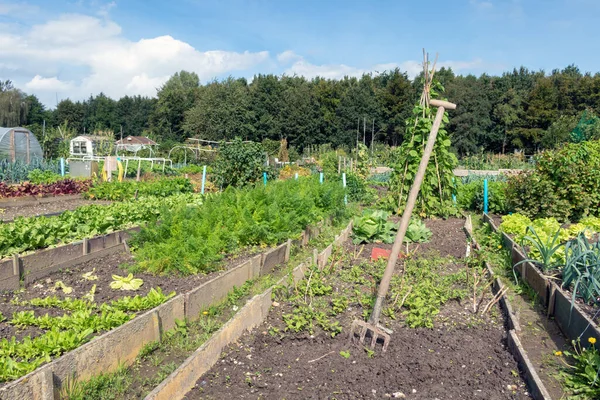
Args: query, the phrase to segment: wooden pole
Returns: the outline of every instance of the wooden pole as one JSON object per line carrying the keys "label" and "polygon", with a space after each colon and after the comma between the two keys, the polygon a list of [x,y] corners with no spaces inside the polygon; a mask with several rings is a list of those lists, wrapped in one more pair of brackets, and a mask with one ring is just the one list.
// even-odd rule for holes
{"label": "wooden pole", "polygon": [[363,145],[366,145],[366,117],[363,117]]}
{"label": "wooden pole", "polygon": [[403,244],[404,239],[417,198],[436,139],[445,111],[443,103],[447,103],[450,109],[455,109],[456,105],[446,102],[437,102],[433,99],[430,104],[438,107],[435,119],[426,144],[423,155],[420,161],[416,176],[409,193],[407,201],[387,264],[385,271],[379,286],[376,301],[368,323],[376,326],[379,322],[384,300],[387,294],[391,280],[399,254]]}
{"label": "wooden pole", "polygon": [[371,155],[373,158],[373,152],[374,136],[374,118],[372,124],[372,129],[371,146]]}
{"label": "wooden pole", "polygon": [[360,118],[358,118],[357,123],[357,135],[356,146],[356,150],[358,151],[359,135]]}

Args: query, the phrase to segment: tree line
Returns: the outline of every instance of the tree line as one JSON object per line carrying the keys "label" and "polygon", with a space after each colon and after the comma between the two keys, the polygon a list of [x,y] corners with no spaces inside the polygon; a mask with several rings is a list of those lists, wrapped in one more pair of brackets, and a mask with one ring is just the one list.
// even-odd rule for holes
{"label": "tree line", "polygon": [[[288,143],[300,150],[309,145],[330,143],[334,146],[355,146],[357,138],[370,144],[372,132],[376,142],[399,145],[413,108],[422,91],[421,76],[411,80],[403,71],[396,69],[382,73],[337,79],[314,78],[310,80],[299,76],[256,75],[251,82],[243,78],[231,77],[202,84],[195,73],[184,71],[175,74],[157,90],[156,97],[127,96],[114,100],[101,93],[84,101],[61,100],[54,109],[48,109],[33,95],[28,95],[13,86],[10,81],[0,81],[0,126],[26,125],[42,140],[44,120],[47,130],[61,126],[61,136],[67,128],[74,134],[112,131],[117,138],[121,135],[148,135],[167,147],[190,137],[217,140],[240,138],[255,141],[287,139]],[[443,68],[435,74],[445,89],[444,97],[458,104],[447,127],[454,149],[459,155],[474,154],[481,151],[510,152],[516,149],[530,153],[540,149],[555,147],[569,140],[569,135],[583,117],[591,121],[596,135],[600,134],[600,123],[595,116],[600,112],[600,74],[582,73],[575,65],[547,73],[522,67],[498,76],[457,75],[450,69]]]}

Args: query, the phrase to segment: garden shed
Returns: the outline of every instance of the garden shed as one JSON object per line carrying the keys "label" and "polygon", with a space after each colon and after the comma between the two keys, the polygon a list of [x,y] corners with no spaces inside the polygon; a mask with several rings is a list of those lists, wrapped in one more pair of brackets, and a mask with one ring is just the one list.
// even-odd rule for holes
{"label": "garden shed", "polygon": [[0,127],[0,159],[8,159],[9,161],[14,162],[18,160],[27,163],[36,158],[41,159],[43,155],[41,146],[32,132],[25,128],[20,127],[4,128]]}
{"label": "garden shed", "polygon": [[92,157],[105,156],[111,154],[114,147],[114,141],[113,137],[92,135],[81,135],[72,139],[70,143],[70,152],[71,158],[84,157]]}

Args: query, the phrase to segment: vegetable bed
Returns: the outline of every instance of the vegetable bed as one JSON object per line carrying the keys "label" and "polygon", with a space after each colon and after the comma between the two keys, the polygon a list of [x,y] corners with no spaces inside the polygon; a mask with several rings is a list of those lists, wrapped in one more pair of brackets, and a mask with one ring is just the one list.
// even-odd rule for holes
{"label": "vegetable bed", "polygon": [[[548,279],[554,280],[567,295],[571,302],[580,306],[594,322],[598,323],[600,319],[600,242],[598,241],[600,229],[600,218],[592,217],[583,218],[579,223],[566,225],[562,225],[553,218],[543,218],[532,220],[520,214],[513,214],[502,217],[502,221],[498,227],[500,231],[509,235],[516,244],[518,249],[525,255],[525,259],[529,261]],[[516,269],[525,262],[514,263]]]}
{"label": "vegetable bed", "polygon": [[[506,334],[503,318],[497,306],[493,305],[487,313],[473,312],[472,288],[465,280],[472,271],[463,261],[466,240],[464,233],[455,230],[456,222],[452,221],[425,221],[433,233],[429,249],[411,245],[412,254],[395,273],[381,322],[394,331],[387,352],[383,353],[380,344],[373,350],[348,342],[348,330],[352,320],[368,318],[374,298],[375,283],[381,279],[386,262],[371,262],[369,250],[348,241],[343,247],[336,250],[322,271],[312,267],[302,280],[290,288],[275,288],[275,301],[266,321],[238,343],[228,346],[215,366],[197,382],[195,388],[186,395],[187,399],[250,398],[281,399],[327,398],[332,399],[376,398],[467,398],[520,399],[529,397],[516,363],[505,346]],[[482,294],[483,304],[488,303],[489,297]],[[379,244],[377,246],[389,249],[391,245]]]}
{"label": "vegetable bed", "polygon": [[[119,254],[90,261],[72,270],[63,270],[28,284],[25,290],[3,296],[0,306],[0,381],[11,380],[30,372],[42,364],[89,341],[93,336],[121,325],[135,317],[135,313],[154,308],[178,293],[187,292],[217,274],[206,276],[207,272],[218,272],[241,263],[254,254],[268,250],[268,246],[284,242],[289,238],[297,239],[306,225],[334,216],[343,217],[346,212],[343,202],[343,190],[334,184],[324,185],[309,181],[274,185],[272,189],[231,190],[206,200],[207,207],[191,207],[183,201],[161,210],[161,223],[157,226],[146,226],[132,243],[136,260],[129,255]],[[185,248],[203,241],[211,245],[208,249],[215,252],[214,244],[224,237],[229,240],[228,246],[220,248],[215,254],[198,252],[193,260],[205,268],[175,273],[174,268],[182,262],[189,266],[189,261],[178,258],[176,254],[165,254],[169,260],[161,259],[161,265],[173,273],[161,275],[144,267],[145,256],[154,254],[164,243],[161,235],[155,236],[156,229],[163,233],[169,233],[167,238]],[[193,233],[188,229],[183,236],[173,238],[174,221],[179,221],[182,214],[185,222],[194,226],[226,218],[232,226],[228,231],[208,229]],[[159,213],[149,202],[146,209],[138,209],[133,215],[143,218],[148,215],[158,218]],[[133,204],[138,205],[154,198],[128,203],[115,203],[104,208]],[[114,222],[101,220],[99,215],[86,229],[98,224]],[[68,212],[60,216],[85,215],[81,208],[75,213]],[[176,201],[170,198],[160,200],[163,204]],[[182,199],[195,198],[190,194],[185,194]],[[252,206],[242,199],[255,201]],[[120,215],[126,220],[129,216],[124,212]],[[56,234],[49,225],[49,232]],[[235,219],[240,213],[243,218]]]}
{"label": "vegetable bed", "polygon": [[8,222],[20,217],[31,217],[46,216],[49,214],[59,214],[65,211],[72,211],[82,206],[96,204],[106,205],[110,202],[76,199],[62,199],[64,200],[42,203],[36,203],[24,205],[13,205],[4,208],[0,205],[0,220]]}

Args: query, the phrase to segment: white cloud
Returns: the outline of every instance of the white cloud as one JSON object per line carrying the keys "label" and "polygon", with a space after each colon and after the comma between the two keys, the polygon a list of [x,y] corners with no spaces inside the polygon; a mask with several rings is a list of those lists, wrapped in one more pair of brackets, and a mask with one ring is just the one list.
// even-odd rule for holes
{"label": "white cloud", "polygon": [[26,89],[30,91],[49,91],[53,93],[59,91],[69,90],[72,86],[70,82],[65,82],[61,81],[56,77],[45,78],[37,74],[33,79],[25,84]]}
{"label": "white cloud", "polygon": [[[69,14],[32,27],[22,33],[0,29],[0,68],[15,65],[19,66],[22,80],[27,90],[38,95],[45,104],[55,106],[56,94],[49,91],[58,92],[58,97],[79,100],[101,91],[114,98],[137,94],[151,96],[156,95],[156,89],[174,73],[183,69],[196,72],[203,82],[234,71],[246,70],[270,59],[267,51],[258,52],[200,51],[189,44],[169,36],[162,36],[131,41],[123,37],[121,27],[110,19],[76,14]],[[60,81],[56,76],[61,76],[69,82]]]}
{"label": "white cloud", "polygon": [[19,17],[23,17],[39,12],[39,7],[32,5],[22,2],[18,3],[8,2],[2,2],[0,5],[0,15]]}
{"label": "white cloud", "polygon": [[[422,62],[412,60],[396,63],[376,64],[367,68],[359,68],[353,67],[343,64],[335,64],[315,65],[301,58],[284,72],[288,75],[300,75],[309,78],[313,78],[319,76],[331,79],[339,79],[345,76],[355,77],[359,77],[364,74],[373,73],[375,74],[399,68],[401,72],[406,72],[411,79],[418,75],[423,69]],[[456,73],[462,73],[485,68],[486,64],[480,59],[475,59],[471,61],[448,61],[438,62],[436,69],[443,67],[450,68]]]}
{"label": "white cloud", "polygon": [[285,64],[303,59],[301,58],[303,57],[290,50],[287,50],[277,55],[277,59],[280,63]]}

